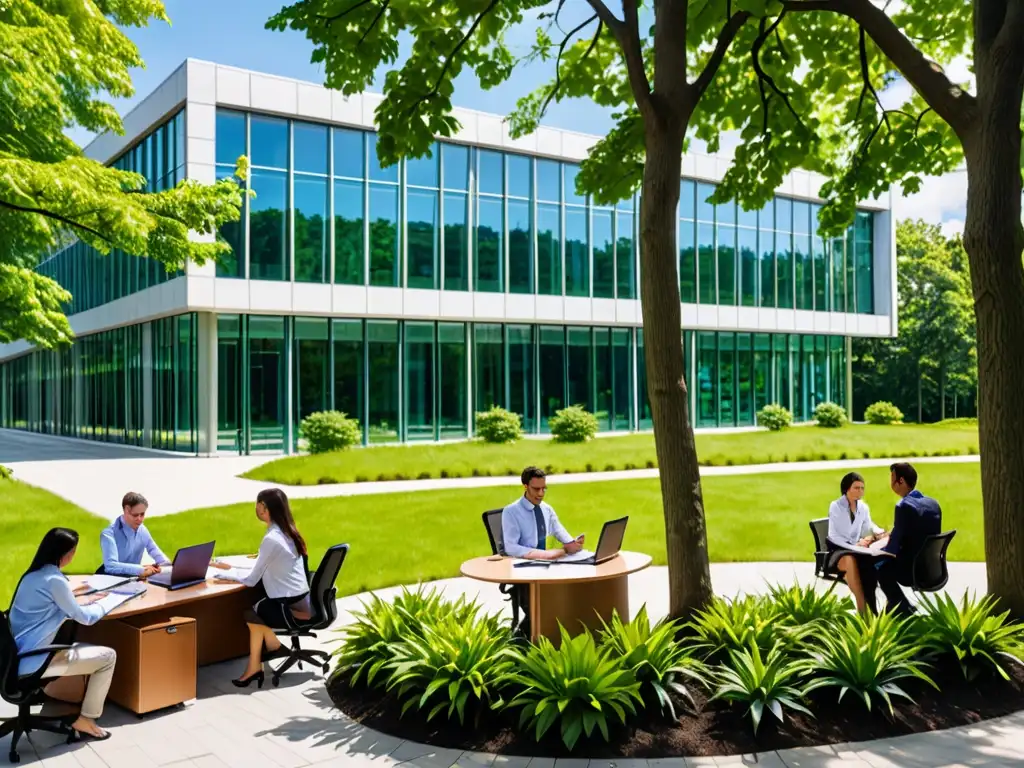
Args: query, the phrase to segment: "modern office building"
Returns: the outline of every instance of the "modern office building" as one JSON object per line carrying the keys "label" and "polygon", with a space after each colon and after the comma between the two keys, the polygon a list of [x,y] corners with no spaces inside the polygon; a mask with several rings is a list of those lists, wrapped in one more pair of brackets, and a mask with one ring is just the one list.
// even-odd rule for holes
{"label": "modern office building", "polygon": [[[92,158],[144,173],[155,191],[187,178],[207,182],[231,175],[238,156],[250,156],[252,190],[242,221],[221,233],[235,248],[230,259],[168,275],[154,263],[119,252],[103,258],[78,242],[38,266],[74,294],[67,310],[78,341],[57,351],[34,350],[23,341],[0,346],[0,426],[198,454],[296,450],[300,419],[316,410],[338,409],[360,419],[367,443],[465,438],[473,434],[474,413],[497,403],[521,414],[526,431],[542,434],[557,408],[578,403],[597,413],[606,432],[650,429],[638,284],[638,199],[603,208],[575,192],[576,173],[595,137],[547,128],[513,141],[501,117],[457,109],[462,131],[450,141],[437,142],[432,157],[380,168],[372,125],[378,95],[347,96],[310,84],[190,59],[125,117],[126,136],[100,135],[86,150]],[[759,407],[778,401],[806,420],[820,401],[849,402],[849,338],[891,335],[896,333],[894,225],[888,201],[865,204],[847,235],[830,241],[817,236],[818,176],[793,172],[763,211],[705,202],[729,161],[688,154],[684,159],[678,227],[683,347],[696,427],[750,426]]]}

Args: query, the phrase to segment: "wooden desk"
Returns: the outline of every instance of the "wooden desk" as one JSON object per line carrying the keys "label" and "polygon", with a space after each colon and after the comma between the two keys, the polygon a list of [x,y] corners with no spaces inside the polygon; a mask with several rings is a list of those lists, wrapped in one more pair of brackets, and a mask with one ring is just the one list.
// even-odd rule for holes
{"label": "wooden desk", "polygon": [[[196,620],[197,634],[197,662],[200,666],[248,655],[248,632],[242,613],[253,604],[253,597],[249,588],[237,583],[208,582],[173,591],[151,584],[144,595],[130,600],[107,615],[98,623],[90,627],[82,626],[78,628],[78,640],[101,644],[106,633],[102,625],[105,621],[135,617],[145,614],[155,622],[168,620],[173,617],[190,617]],[[72,588],[85,584],[91,576],[72,574],[69,578]]]}
{"label": "wooden desk", "polygon": [[628,576],[650,566],[652,558],[646,554],[623,551],[616,557],[597,566],[553,564],[546,568],[513,568],[513,557],[492,561],[485,555],[462,563],[461,572],[466,577],[491,583],[529,585],[529,610],[532,642],[544,635],[557,646],[560,642],[559,621],[571,635],[578,634],[584,626],[593,630],[601,628],[601,620],[610,621],[614,609],[625,620],[629,620]]}

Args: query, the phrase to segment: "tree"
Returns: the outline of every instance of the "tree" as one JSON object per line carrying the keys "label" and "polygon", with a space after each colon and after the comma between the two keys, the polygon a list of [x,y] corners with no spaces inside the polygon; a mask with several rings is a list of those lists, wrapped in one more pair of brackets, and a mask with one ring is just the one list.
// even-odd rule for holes
{"label": "tree", "polygon": [[[230,178],[209,186],[186,180],[170,190],[147,194],[144,176],[109,168],[87,158],[63,131],[75,123],[93,132],[124,132],[114,107],[95,96],[127,97],[133,93],[128,69],[144,65],[135,46],[118,28],[144,26],[152,19],[168,21],[160,0],[92,0],[58,4],[36,0],[9,0],[0,3],[0,194],[0,343],[22,338],[46,348],[71,340],[72,332],[60,305],[71,297],[57,282],[32,271],[47,253],[79,239],[105,254],[115,249],[157,260],[169,271],[180,269],[189,261],[201,263],[230,251],[228,244],[208,236],[208,243],[191,240],[189,230],[212,237],[220,225],[239,220],[242,192]],[[238,172],[244,176],[245,164],[241,161]]]}
{"label": "tree", "polygon": [[[852,220],[856,201],[882,193],[898,182],[910,193],[921,187],[921,176],[947,172],[966,159],[969,191],[965,245],[970,258],[978,320],[982,409],[981,434],[990,587],[1018,613],[1024,614],[1024,531],[1013,490],[1024,471],[1024,409],[1015,406],[1015,389],[1024,372],[1024,346],[1014,343],[1024,332],[1020,157],[1021,90],[1024,86],[1024,0],[907,0],[894,8],[867,0],[655,0],[652,19],[640,0],[621,0],[615,13],[603,0],[585,0],[583,17],[562,23],[574,8],[562,0],[300,0],[271,18],[269,28],[301,30],[314,45],[313,61],[324,65],[327,86],[351,94],[368,88],[378,67],[399,60],[399,35],[412,37],[410,56],[385,76],[384,99],[376,112],[381,162],[428,153],[435,136],[451,136],[459,127],[452,115],[453,80],[468,67],[486,88],[507,80],[519,61],[506,44],[507,32],[527,20],[536,27],[536,41],[527,58],[553,61],[553,80],[522,100],[510,118],[513,136],[535,129],[552,100],[585,97],[616,110],[617,125],[590,152],[576,184],[605,204],[641,189],[641,285],[648,380],[665,513],[672,614],[686,614],[710,596],[702,494],[683,378],[675,239],[681,157],[688,131],[717,148],[721,131],[737,130],[743,140],[714,200],[738,199],[749,211],[765,203],[788,172],[799,165],[828,175],[820,221],[827,236],[839,234]],[[949,80],[940,64],[973,50],[978,96]],[[900,110],[885,109],[877,91],[900,74],[915,90]]]}
{"label": "tree", "polygon": [[976,390],[977,356],[970,278],[961,240],[944,238],[937,226],[918,221],[903,221],[898,224],[896,233],[899,334],[897,339],[857,339],[854,343],[854,389],[860,411],[878,399],[895,402],[909,416],[915,414],[918,422],[946,418],[947,392],[967,397]]}

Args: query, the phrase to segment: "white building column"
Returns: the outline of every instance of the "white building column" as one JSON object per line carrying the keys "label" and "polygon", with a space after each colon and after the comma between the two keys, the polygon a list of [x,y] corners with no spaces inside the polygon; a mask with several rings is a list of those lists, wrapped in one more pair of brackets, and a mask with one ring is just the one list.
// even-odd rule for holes
{"label": "white building column", "polygon": [[217,317],[214,312],[197,312],[197,405],[198,423],[197,427],[198,443],[197,449],[200,456],[212,456],[217,454],[218,422],[218,362]]}

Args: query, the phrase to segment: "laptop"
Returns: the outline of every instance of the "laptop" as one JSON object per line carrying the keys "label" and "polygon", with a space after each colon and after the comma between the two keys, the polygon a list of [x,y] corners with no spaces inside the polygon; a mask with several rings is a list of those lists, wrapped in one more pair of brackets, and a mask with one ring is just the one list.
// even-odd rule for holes
{"label": "laptop", "polygon": [[207,570],[214,551],[215,541],[205,543],[179,549],[176,554],[170,570],[164,570],[148,578],[148,583],[174,590],[205,582],[207,577]]}
{"label": "laptop", "polygon": [[612,520],[604,523],[595,553],[590,553],[584,550],[571,555],[567,555],[549,562],[579,565],[596,565],[606,562],[619,554],[623,542],[625,529],[628,522],[628,516]]}

